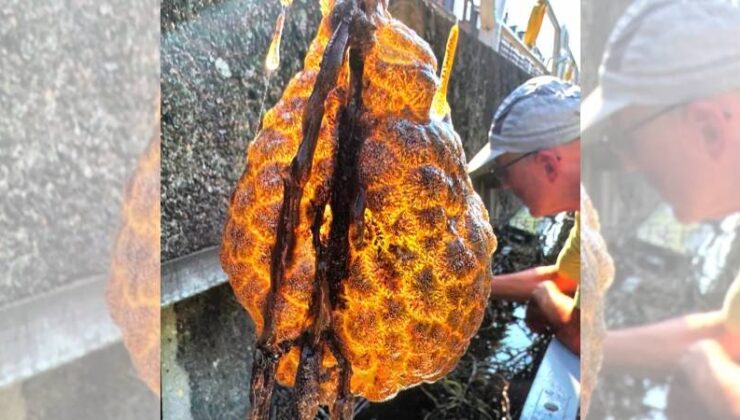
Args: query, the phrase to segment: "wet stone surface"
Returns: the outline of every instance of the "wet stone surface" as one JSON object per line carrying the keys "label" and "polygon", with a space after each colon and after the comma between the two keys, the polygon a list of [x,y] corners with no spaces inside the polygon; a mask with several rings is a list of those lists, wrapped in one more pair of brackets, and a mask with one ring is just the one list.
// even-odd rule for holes
{"label": "wet stone surface", "polygon": [[[163,34],[161,44],[162,66],[162,208],[162,261],[219,244],[230,194],[244,169],[247,143],[255,136],[260,118],[261,103],[265,92],[264,60],[280,5],[278,1],[239,0],[222,2],[207,2],[163,1]],[[264,107],[264,112],[276,103],[289,79],[300,69],[309,42],[314,36],[320,14],[317,2],[312,0],[295,0],[290,9],[284,30],[281,48],[282,66],[271,77]]]}

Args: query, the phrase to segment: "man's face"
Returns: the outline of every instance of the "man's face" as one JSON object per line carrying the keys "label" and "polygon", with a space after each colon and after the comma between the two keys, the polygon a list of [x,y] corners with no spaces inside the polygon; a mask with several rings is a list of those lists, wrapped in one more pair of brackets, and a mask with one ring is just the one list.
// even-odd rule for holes
{"label": "man's face", "polygon": [[531,214],[539,213],[543,194],[546,193],[541,186],[541,182],[527,173],[531,170],[529,162],[535,155],[523,156],[523,154],[505,153],[496,159],[496,167],[505,169],[496,170],[496,174],[500,181],[502,189],[510,189],[524,204],[529,209]]}
{"label": "man's face", "polygon": [[525,205],[533,216],[538,217],[555,214],[565,209],[564,203],[559,200],[562,179],[558,179],[560,166],[558,160],[561,158],[550,151],[540,151],[528,155],[507,153],[496,159],[496,167],[505,169],[496,171],[504,189],[510,189]]}
{"label": "man's face", "polygon": [[693,103],[669,108],[637,107],[626,109],[615,117],[610,142],[621,158],[625,168],[642,173],[646,179],[673,208],[678,220],[689,222],[721,216],[724,210],[717,200],[719,185],[723,183],[721,167],[720,145],[713,143],[714,137],[723,135],[721,127],[716,127],[721,121],[707,109],[697,109]]}

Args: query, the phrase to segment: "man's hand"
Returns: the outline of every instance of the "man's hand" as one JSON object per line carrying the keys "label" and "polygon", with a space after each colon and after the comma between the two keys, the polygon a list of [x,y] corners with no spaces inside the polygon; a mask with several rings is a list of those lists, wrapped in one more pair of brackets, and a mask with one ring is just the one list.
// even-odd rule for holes
{"label": "man's hand", "polygon": [[550,326],[555,329],[561,328],[568,322],[573,304],[573,299],[562,293],[553,281],[544,281],[535,288],[531,296],[529,303],[527,319],[532,319],[535,323],[539,320],[545,321]]}
{"label": "man's hand", "polygon": [[740,365],[733,360],[719,341],[710,339],[700,341],[690,347],[683,358],[680,367],[682,372],[696,394],[704,402],[705,408],[713,412],[719,418],[740,418]]}
{"label": "man's hand", "polygon": [[574,308],[574,299],[560,291],[553,281],[544,281],[535,288],[530,299],[525,320],[531,330],[540,333],[545,332],[548,327],[552,329],[557,337],[567,347],[576,354],[580,354],[580,311]]}

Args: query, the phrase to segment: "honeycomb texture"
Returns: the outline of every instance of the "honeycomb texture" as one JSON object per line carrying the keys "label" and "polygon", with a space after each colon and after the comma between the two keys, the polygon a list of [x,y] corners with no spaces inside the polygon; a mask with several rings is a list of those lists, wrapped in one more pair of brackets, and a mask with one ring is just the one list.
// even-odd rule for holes
{"label": "honeycomb texture", "polygon": [[114,246],[110,276],[106,294],[110,314],[121,330],[124,343],[138,375],[156,395],[160,396],[160,207],[159,203],[160,181],[160,141],[157,121],[157,131],[144,154],[141,158],[125,195],[122,214],[122,225]]}
{"label": "honeycomb texture", "polygon": [[603,342],[606,332],[606,326],[602,309],[605,294],[613,281],[615,270],[613,261],[608,251],[605,240],[601,235],[598,215],[586,190],[581,186],[581,249],[582,275],[580,288],[581,298],[581,322],[582,330],[590,332],[583,335],[581,393],[581,413],[585,417],[589,409],[591,398],[601,366],[603,357]]}
{"label": "honeycomb texture", "polygon": [[[485,208],[468,180],[463,147],[449,120],[430,120],[430,108],[437,85],[436,60],[428,44],[385,12],[369,16],[377,29],[364,62],[362,93],[363,105],[357,126],[364,135],[357,171],[366,199],[363,224],[351,224],[347,278],[342,280],[340,292],[343,303],[332,310],[332,327],[352,368],[351,392],[374,401],[387,400],[404,388],[441,378],[455,366],[482,320],[490,289],[491,274],[489,262],[496,245]],[[267,298],[270,287],[270,261],[283,194],[283,177],[301,142],[301,118],[318,72],[322,53],[331,33],[329,20],[325,17],[306,57],[304,69],[292,79],[279,102],[265,116],[263,127],[248,148],[247,167],[232,196],[220,260],[238,299],[254,319],[258,337],[263,331]],[[316,256],[312,241],[311,224],[317,210],[314,203],[326,203],[331,193],[337,147],[338,113],[346,101],[349,71],[345,66],[327,99],[311,172],[301,200],[294,256],[276,297],[274,344],[297,339],[311,324],[309,306],[314,283]],[[329,401],[337,386],[337,362],[325,346],[321,384],[321,401]],[[280,361],[276,378],[284,385],[293,385],[299,361],[300,348],[296,345]],[[327,206],[321,230],[322,242],[327,240],[332,215]]]}

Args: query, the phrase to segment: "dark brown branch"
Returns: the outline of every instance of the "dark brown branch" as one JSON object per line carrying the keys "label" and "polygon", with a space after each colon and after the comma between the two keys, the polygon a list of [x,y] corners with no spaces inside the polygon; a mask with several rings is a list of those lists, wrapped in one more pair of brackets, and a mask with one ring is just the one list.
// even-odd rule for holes
{"label": "dark brown branch", "polygon": [[[357,122],[362,111],[362,83],[364,54],[372,34],[372,26],[363,14],[352,8],[349,37],[350,49],[349,53],[350,81],[348,97],[349,103],[341,108],[338,132],[338,150],[334,157],[334,169],[330,202],[332,217],[328,244],[325,248],[320,241],[320,229],[323,219],[323,207],[327,203],[319,203],[312,229],[316,256],[316,279],[309,314],[314,322],[304,338],[296,381],[298,398],[296,402],[296,417],[310,420],[317,412],[319,396],[319,378],[325,337],[333,334],[331,314],[338,304],[338,296],[341,283],[346,276],[349,250],[348,235],[352,209],[360,194],[357,164],[363,136]],[[349,387],[351,367],[335,344],[335,355],[340,362],[340,387],[337,398],[338,404],[332,410],[332,415],[341,418],[351,418],[352,398]]]}
{"label": "dark brown branch", "polygon": [[290,263],[295,242],[295,230],[298,223],[299,207],[304,187],[310,173],[320,127],[324,112],[324,103],[329,92],[334,86],[346,51],[349,34],[349,17],[340,21],[327,45],[313,90],[307,102],[303,116],[303,138],[298,151],[290,166],[289,174],[284,178],[284,195],[279,217],[275,246],[272,251],[270,272],[271,286],[267,301],[267,307],[265,311],[265,326],[260,342],[265,344],[272,336],[274,325],[273,311],[278,292],[283,280],[285,268]]}
{"label": "dark brown branch", "polygon": [[257,420],[266,419],[269,413],[269,408],[278,360],[292,345],[285,345],[274,342],[275,319],[274,314],[276,301],[284,277],[285,269],[291,262],[295,239],[295,231],[298,223],[299,207],[305,185],[310,174],[319,132],[324,113],[324,103],[329,92],[334,86],[346,52],[349,36],[350,22],[352,14],[348,14],[337,20],[336,28],[325,49],[320,70],[303,114],[302,127],[303,138],[298,151],[290,166],[289,171],[284,178],[284,195],[279,217],[275,245],[272,250],[270,271],[271,283],[264,314],[265,323],[262,335],[258,340],[253,368],[250,392],[250,419]]}
{"label": "dark brown branch", "polygon": [[352,419],[354,407],[354,398],[351,393],[350,384],[352,370],[349,362],[344,355],[336,335],[332,331],[328,336],[326,341],[330,349],[338,362],[340,369],[339,381],[336,399],[331,410],[331,420],[347,420]]}
{"label": "dark brown branch", "polygon": [[340,110],[338,150],[335,156],[330,203],[333,215],[328,247],[321,243],[320,233],[326,203],[314,203],[313,242],[316,253],[316,279],[309,312],[313,325],[300,337],[301,355],[296,380],[298,398],[296,402],[296,418],[310,420],[317,414],[320,386],[319,377],[326,339],[340,365],[340,381],[337,399],[334,404],[332,418],[351,419],[353,407],[353,398],[350,391],[351,366],[342,352],[333,330],[331,312],[338,306],[341,283],[346,276],[349,250],[348,235],[350,223],[358,223],[362,229],[361,217],[364,210],[364,195],[359,183],[357,163],[364,136],[357,122],[362,111],[362,79],[365,53],[370,46],[374,27],[358,8],[357,0],[350,0],[337,3],[333,11],[332,22],[335,29],[326,47],[314,86],[305,108],[302,121],[303,137],[297,153],[284,177],[284,194],[279,216],[275,244],[272,250],[270,271],[271,283],[265,310],[265,325],[257,346],[250,397],[252,407],[250,419],[262,419],[267,418],[278,359],[295,343],[276,343],[274,335],[275,321],[274,314],[276,302],[286,269],[292,262],[295,237],[303,191],[310,174],[328,94],[335,86],[347,49],[351,46],[349,57],[350,70],[349,103]]}

